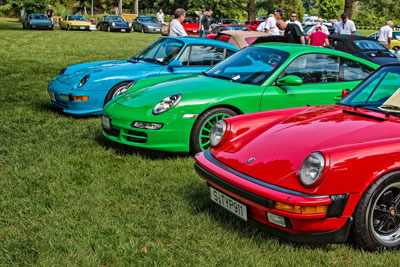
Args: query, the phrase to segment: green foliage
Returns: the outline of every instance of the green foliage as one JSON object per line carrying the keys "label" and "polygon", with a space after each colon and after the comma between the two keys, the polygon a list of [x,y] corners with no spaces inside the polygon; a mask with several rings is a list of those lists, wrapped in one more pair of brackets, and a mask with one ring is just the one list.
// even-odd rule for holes
{"label": "green foliage", "polygon": [[309,15],[314,14],[312,15],[316,15],[315,10],[319,9],[318,8],[318,0],[303,0],[303,7],[305,8],[305,12]]}
{"label": "green foliage", "polygon": [[39,13],[45,13],[46,11],[47,5],[47,1],[45,0],[24,0],[23,3],[23,7],[25,11],[26,14]]}
{"label": "green foliage", "polygon": [[344,0],[319,0],[319,16],[325,19],[327,19],[338,18],[343,11],[344,9]]}
{"label": "green foliage", "polygon": [[357,24],[355,25],[376,26],[382,26],[386,25],[387,20],[392,19],[395,23],[400,23],[400,6],[397,0],[389,0],[381,1],[369,0],[365,0],[360,2],[358,7],[359,11],[354,13],[352,18]]}
{"label": "green foliage", "polygon": [[287,20],[290,18],[290,13],[293,12],[293,11],[297,13],[297,17],[301,20],[305,12],[302,1],[300,0],[275,0],[275,8],[281,7],[284,11],[284,19]]}

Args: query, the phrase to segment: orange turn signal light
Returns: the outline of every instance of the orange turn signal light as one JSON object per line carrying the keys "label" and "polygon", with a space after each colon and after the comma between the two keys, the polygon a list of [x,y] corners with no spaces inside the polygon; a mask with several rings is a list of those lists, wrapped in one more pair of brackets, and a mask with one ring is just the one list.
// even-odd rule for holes
{"label": "orange turn signal light", "polygon": [[292,205],[279,202],[276,202],[276,204],[275,208],[278,210],[295,213],[302,214],[311,214],[326,213],[327,211],[328,205],[310,206],[304,206]]}
{"label": "orange turn signal light", "polygon": [[89,97],[87,96],[73,96],[73,100],[76,101],[88,101]]}

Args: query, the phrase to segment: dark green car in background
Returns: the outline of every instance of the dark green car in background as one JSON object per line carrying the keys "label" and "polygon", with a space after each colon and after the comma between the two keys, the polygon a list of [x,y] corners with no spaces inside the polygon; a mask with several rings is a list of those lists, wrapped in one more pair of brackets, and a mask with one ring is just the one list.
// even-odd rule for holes
{"label": "dark green car in background", "polygon": [[[202,74],[182,75],[175,75],[145,79],[129,85],[130,89],[126,93],[110,102],[105,108],[102,117],[103,134],[111,140],[133,146],[157,150],[176,152],[190,152],[195,153],[209,148],[209,138],[212,126],[221,119],[239,114],[310,105],[332,104],[339,100],[343,89],[352,89],[379,66],[372,63],[345,53],[329,49],[303,45],[270,43],[253,45],[242,50]],[[184,63],[191,58],[179,58]]]}

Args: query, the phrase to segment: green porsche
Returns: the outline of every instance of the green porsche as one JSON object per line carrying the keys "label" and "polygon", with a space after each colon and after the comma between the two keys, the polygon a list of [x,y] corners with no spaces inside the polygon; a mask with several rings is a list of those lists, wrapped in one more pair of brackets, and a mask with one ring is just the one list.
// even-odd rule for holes
{"label": "green porsche", "polygon": [[[341,99],[342,89],[352,89],[379,66],[346,53],[329,49],[295,44],[270,43],[250,46],[238,52],[202,74],[174,75],[140,80],[127,86],[128,91],[110,102],[105,108],[101,119],[104,135],[114,141],[133,146],[157,150],[176,152],[190,152],[195,153],[209,148],[211,127],[218,121],[224,118],[245,113],[310,105],[332,104]],[[184,66],[191,58],[178,58]]]}

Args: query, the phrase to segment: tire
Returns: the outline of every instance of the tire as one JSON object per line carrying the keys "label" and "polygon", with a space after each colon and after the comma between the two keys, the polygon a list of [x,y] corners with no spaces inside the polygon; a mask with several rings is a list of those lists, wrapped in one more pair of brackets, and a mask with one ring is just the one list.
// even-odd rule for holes
{"label": "tire", "polygon": [[125,31],[128,33],[132,32],[131,31],[130,29]]}
{"label": "tire", "polygon": [[144,28],[143,26],[141,29],[142,34],[143,33],[145,33]]}
{"label": "tire", "polygon": [[100,25],[97,25],[97,30],[100,31],[101,31],[101,29]]}
{"label": "tire", "polygon": [[121,94],[121,89],[125,86],[132,82],[133,81],[126,81],[117,84],[111,88],[106,97],[104,102],[104,106],[111,100],[116,97],[120,92]]}
{"label": "tire", "polygon": [[192,130],[190,140],[190,149],[191,153],[195,154],[202,151],[206,150],[210,147],[209,142],[209,135],[211,131],[212,126],[218,121],[224,118],[234,116],[239,114],[233,110],[226,108],[220,107],[218,108],[214,108],[207,111],[202,114],[196,121]]}
{"label": "tire", "polygon": [[365,249],[372,251],[383,248],[397,248],[400,244],[400,171],[396,171],[385,175],[375,181],[364,193],[356,208],[354,215],[354,222],[352,228],[352,232],[353,238],[357,245]]}
{"label": "tire", "polygon": [[107,28],[108,33],[109,32],[111,32],[111,27],[109,25]]}
{"label": "tire", "polygon": [[70,27],[71,26],[67,25],[67,30],[70,31]]}

